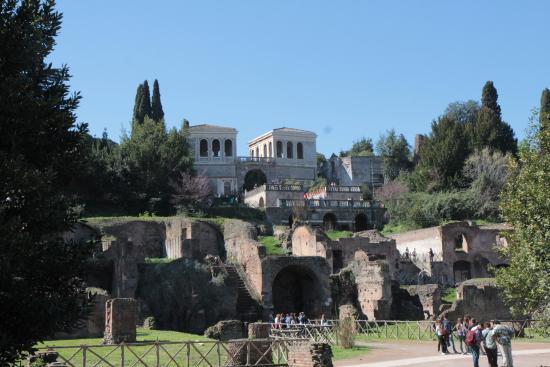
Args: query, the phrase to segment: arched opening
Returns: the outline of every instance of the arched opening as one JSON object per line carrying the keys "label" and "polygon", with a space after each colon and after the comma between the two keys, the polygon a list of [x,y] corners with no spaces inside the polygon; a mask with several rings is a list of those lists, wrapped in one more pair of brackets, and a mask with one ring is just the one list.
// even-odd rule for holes
{"label": "arched opening", "polygon": [[283,143],[281,141],[277,141],[276,146],[276,152],[277,158],[282,158],[283,156]]}
{"label": "arched opening", "polygon": [[273,151],[272,142],[269,142],[269,157],[273,157]]}
{"label": "arched opening", "polygon": [[489,272],[489,267],[490,263],[488,259],[482,256],[478,255],[474,258],[474,260],[472,266],[472,276],[475,278],[481,278],[488,277],[494,275]]}
{"label": "arched opening", "polygon": [[267,157],[267,146],[265,143],[263,146],[263,156],[266,157]]}
{"label": "arched opening", "polygon": [[454,237],[454,246],[455,252],[468,252],[468,249],[466,237],[461,233],[456,233]]}
{"label": "arched opening", "polygon": [[233,147],[232,140],[226,139],[224,145],[224,153],[226,157],[230,157],[233,156]]}
{"label": "arched opening", "polygon": [[332,213],[327,213],[323,218],[323,226],[326,232],[327,231],[331,231],[336,230],[337,224],[337,220],[336,216]]}
{"label": "arched opening", "polygon": [[455,283],[457,283],[465,281],[471,279],[471,264],[467,261],[456,261],[453,265],[453,269],[454,279]]}
{"label": "arched opening", "polygon": [[272,283],[272,295],[274,309],[275,313],[292,313],[305,312],[309,318],[315,318],[321,316],[323,301],[323,291],[320,283],[315,274],[309,269],[302,266],[290,265],[279,272]]}
{"label": "arched opening", "polygon": [[298,143],[297,146],[297,159],[304,159],[303,149],[303,145],[302,143]]}
{"label": "arched opening", "polygon": [[355,231],[358,232],[368,230],[368,221],[367,216],[363,213],[359,213],[355,218]]}
{"label": "arched opening", "polygon": [[208,142],[206,139],[202,139],[200,142],[200,157],[208,157]]}
{"label": "arched opening", "polygon": [[293,215],[290,215],[288,219],[288,224],[289,228],[292,228],[294,221],[294,219]]}
{"label": "arched opening", "polygon": [[226,181],[225,183],[224,181],[224,194],[225,196],[229,196],[231,193],[231,182]]}
{"label": "arched opening", "polygon": [[254,155],[254,150],[250,150],[250,155],[253,159]]}
{"label": "arched opening", "polygon": [[265,175],[261,170],[257,169],[249,171],[246,175],[245,175],[243,187],[244,190],[249,191],[266,183],[267,179]]}
{"label": "arched opening", "polygon": [[292,142],[287,142],[287,159],[292,159],[293,157],[293,146]]}
{"label": "arched opening", "polygon": [[256,157],[260,157],[259,147],[256,147],[256,153],[255,151]]}
{"label": "arched opening", "polygon": [[220,142],[218,139],[214,139],[212,142],[212,147],[213,155],[214,157],[218,157],[220,156],[220,152],[221,148]]}
{"label": "arched opening", "polygon": [[265,206],[264,198],[262,196],[259,200],[258,206],[260,207],[258,208],[264,208]]}

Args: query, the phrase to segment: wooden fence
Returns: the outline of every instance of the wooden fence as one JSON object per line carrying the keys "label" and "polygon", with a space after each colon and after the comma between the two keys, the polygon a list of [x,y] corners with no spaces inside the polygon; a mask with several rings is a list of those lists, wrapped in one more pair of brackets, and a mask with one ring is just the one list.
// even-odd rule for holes
{"label": "wooden fence", "polygon": [[215,367],[230,366],[234,367],[249,366],[286,366],[288,362],[288,349],[290,343],[304,340],[288,339],[243,339],[230,341],[192,341],[170,342],[139,343],[112,345],[51,346],[38,348],[38,352],[54,351],[59,354],[58,361],[62,362],[71,367],[117,367],[191,367],[206,366]]}

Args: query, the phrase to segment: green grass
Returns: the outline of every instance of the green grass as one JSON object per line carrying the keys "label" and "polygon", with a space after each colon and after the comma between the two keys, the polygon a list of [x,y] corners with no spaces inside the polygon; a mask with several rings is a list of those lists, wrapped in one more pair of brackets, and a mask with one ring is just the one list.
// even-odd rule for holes
{"label": "green grass", "polygon": [[393,234],[401,233],[413,230],[420,228],[419,227],[412,224],[404,223],[394,223],[390,222],[384,226],[383,230],[381,231],[382,235],[387,236]]}
{"label": "green grass", "polygon": [[[140,328],[137,331],[137,343],[172,342],[194,341],[198,343],[193,344],[203,355],[207,353],[214,344],[210,343],[204,343],[212,340],[203,336],[173,331],[148,330]],[[78,350],[82,345],[93,346],[100,345],[102,339],[96,338],[88,339],[50,340],[35,346],[38,348],[47,346],[52,347],[56,346],[73,347],[56,349],[64,358],[70,359],[72,363],[77,365],[82,364],[83,352]],[[86,360],[88,365],[105,365],[98,356],[103,358],[110,363],[115,365],[120,364],[121,356],[120,348],[116,346],[106,346],[89,349],[86,354]],[[185,344],[162,345],[166,350],[160,349],[160,365],[166,365],[170,360],[167,352],[172,356],[177,355],[180,365],[187,356],[186,354],[187,348],[180,350]],[[156,359],[156,347],[150,344],[148,345],[130,347],[132,351],[145,361],[148,365],[155,365]],[[139,360],[126,348],[124,353],[126,365],[131,365]],[[198,363],[201,359],[199,353],[190,345],[190,359],[193,365]],[[213,350],[206,358],[212,362],[217,361],[218,357],[215,346]]]}
{"label": "green grass", "polygon": [[445,288],[442,292],[441,299],[443,302],[447,303],[451,303],[455,302],[457,297],[456,292],[456,288]]}
{"label": "green grass", "polygon": [[147,264],[164,264],[169,263],[177,259],[167,258],[152,258],[146,257],[143,261]]}
{"label": "green grass", "polygon": [[369,352],[369,348],[366,346],[361,346],[357,345],[350,349],[345,349],[337,345],[333,345],[332,348],[333,356],[333,360],[343,360],[350,359],[361,356],[365,355]]}
{"label": "green grass", "polygon": [[259,236],[258,241],[266,248],[266,252],[268,256],[272,256],[285,255],[287,254],[286,250],[281,247],[281,243],[278,239],[273,236]]}
{"label": "green grass", "polygon": [[325,234],[332,240],[337,240],[341,238],[347,238],[352,237],[353,233],[354,232],[348,231],[329,231]]}

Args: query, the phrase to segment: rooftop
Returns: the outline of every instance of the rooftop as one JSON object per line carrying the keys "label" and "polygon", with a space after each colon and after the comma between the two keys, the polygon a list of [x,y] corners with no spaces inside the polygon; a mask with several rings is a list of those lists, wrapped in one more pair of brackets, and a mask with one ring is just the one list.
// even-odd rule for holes
{"label": "rooftop", "polygon": [[207,132],[205,131],[212,132],[216,132],[233,133],[237,133],[237,130],[233,128],[229,127],[222,126],[210,124],[198,124],[200,125],[196,125],[190,126],[189,131],[192,132]]}

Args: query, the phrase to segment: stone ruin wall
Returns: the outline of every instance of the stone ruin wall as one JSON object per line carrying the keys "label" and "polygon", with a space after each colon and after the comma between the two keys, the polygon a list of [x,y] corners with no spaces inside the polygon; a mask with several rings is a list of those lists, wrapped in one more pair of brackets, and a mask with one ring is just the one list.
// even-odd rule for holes
{"label": "stone ruin wall", "polygon": [[354,274],[358,292],[358,300],[362,313],[366,315],[368,319],[372,319],[386,320],[390,318],[392,300],[391,281],[391,277],[387,261],[380,260],[369,260],[368,255],[362,251],[357,251],[354,260],[350,266]]}
{"label": "stone ruin wall", "polygon": [[418,296],[419,300],[422,305],[424,313],[430,315],[438,315],[440,307],[442,303],[441,298],[441,287],[437,284],[427,284],[423,285],[416,285],[406,286],[405,288],[411,296]]}
{"label": "stone ruin wall", "polygon": [[208,255],[217,256],[225,255],[220,251],[223,246],[223,239],[216,228],[211,224],[203,221],[195,221],[184,218],[175,218],[165,222],[166,229],[165,250],[166,257],[174,259],[181,258],[192,258],[201,260]]}
{"label": "stone ruin wall", "polygon": [[260,299],[263,291],[262,260],[266,255],[266,251],[264,246],[256,240],[256,229],[252,224],[239,220],[226,220],[224,227],[224,231],[225,245],[227,253],[227,257],[229,261],[241,266],[246,278],[247,282],[254,294],[255,298]]}

